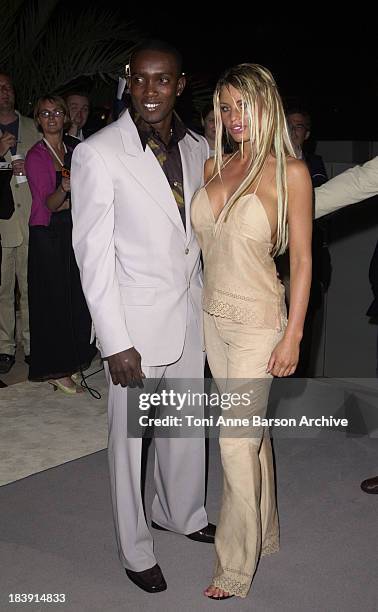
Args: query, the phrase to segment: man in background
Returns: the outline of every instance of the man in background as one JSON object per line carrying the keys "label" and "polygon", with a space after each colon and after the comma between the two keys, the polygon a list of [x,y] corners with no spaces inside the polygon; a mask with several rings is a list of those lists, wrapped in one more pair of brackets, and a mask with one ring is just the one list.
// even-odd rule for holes
{"label": "man in background", "polygon": [[307,111],[293,108],[287,112],[287,122],[291,135],[291,139],[298,158],[304,160],[308,167],[311,176],[313,187],[318,187],[328,180],[327,173],[321,156],[310,152],[307,145],[311,134],[311,117]]}
{"label": "man in background", "polygon": [[[0,373],[8,373],[15,362],[16,341],[15,334],[15,285],[17,281],[20,297],[20,316],[21,336],[26,362],[29,363],[30,345],[27,279],[28,246],[29,234],[28,228],[31,206],[31,193],[25,176],[23,159],[29,149],[40,137],[32,119],[22,116],[15,108],[15,94],[13,84],[10,76],[0,71],[0,160],[1,164],[12,163],[13,176],[10,181],[11,192],[9,196],[13,199],[12,208],[9,212],[9,218],[1,218],[0,223],[0,232],[2,248],[1,278],[0,293]],[[20,155],[20,159],[12,161],[12,156]]]}
{"label": "man in background", "polygon": [[[358,165],[343,172],[315,190],[315,217],[318,218],[340,209],[344,207],[378,195],[378,155],[361,166]],[[378,494],[378,475],[364,480],[361,484],[361,488],[365,493],[374,494]],[[377,291],[377,273],[375,268],[378,263],[378,253],[376,248],[370,267],[369,274],[374,294],[376,295]],[[376,304],[373,303],[367,313],[370,316],[378,312]]]}
{"label": "man in background", "polygon": [[85,136],[83,129],[87,122],[89,114],[90,106],[88,95],[82,92],[71,92],[65,96],[65,100],[69,109],[70,119],[72,123],[67,133],[83,142]]}

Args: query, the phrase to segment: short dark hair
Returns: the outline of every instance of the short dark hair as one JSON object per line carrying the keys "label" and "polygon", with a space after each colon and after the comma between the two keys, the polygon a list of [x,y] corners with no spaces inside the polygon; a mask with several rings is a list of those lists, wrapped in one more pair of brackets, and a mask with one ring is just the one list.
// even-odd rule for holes
{"label": "short dark hair", "polygon": [[90,100],[88,92],[81,90],[69,90],[68,92],[63,95],[63,97],[67,104],[67,102],[68,98],[72,96],[77,96],[84,97],[88,99],[88,103],[90,103]]}
{"label": "short dark hair", "polygon": [[136,46],[131,55],[129,63],[131,69],[132,62],[139,53],[146,51],[155,51],[165,53],[171,55],[175,60],[177,68],[178,75],[181,75],[182,71],[183,60],[182,55],[173,45],[165,41],[158,39],[145,39]]}
{"label": "short dark hair", "polygon": [[10,74],[5,70],[2,70],[0,67],[0,75],[4,76],[9,80],[12,85],[13,88],[13,80]]}
{"label": "short dark hair", "polygon": [[204,121],[210,112],[214,112],[214,106],[212,102],[211,103],[209,102],[208,104],[207,102],[201,110],[201,119]]}
{"label": "short dark hair", "polygon": [[292,107],[288,109],[286,113],[286,117],[293,114],[300,114],[304,117],[304,121],[306,129],[309,131],[311,130],[312,123],[310,114],[307,110],[299,106],[295,107]]}

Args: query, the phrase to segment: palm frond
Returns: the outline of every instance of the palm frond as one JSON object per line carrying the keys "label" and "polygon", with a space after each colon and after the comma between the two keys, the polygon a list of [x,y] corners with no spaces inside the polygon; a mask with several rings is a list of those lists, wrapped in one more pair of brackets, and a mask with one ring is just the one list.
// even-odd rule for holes
{"label": "palm frond", "polygon": [[2,0],[0,7],[0,52],[1,64],[5,69],[9,70],[9,61],[15,51],[16,43],[16,24],[21,8],[24,3],[24,0]]}
{"label": "palm frond", "polygon": [[132,51],[142,35],[133,22],[121,20],[117,13],[109,10],[101,10],[91,7],[74,14],[57,0],[39,0],[33,3],[12,0],[18,2],[18,12],[13,11],[6,24],[17,31],[12,40],[13,49],[7,67],[13,78],[17,94],[18,106],[21,111],[28,113],[37,98],[47,92],[63,93],[70,83],[82,77],[103,80],[109,75],[121,75]]}

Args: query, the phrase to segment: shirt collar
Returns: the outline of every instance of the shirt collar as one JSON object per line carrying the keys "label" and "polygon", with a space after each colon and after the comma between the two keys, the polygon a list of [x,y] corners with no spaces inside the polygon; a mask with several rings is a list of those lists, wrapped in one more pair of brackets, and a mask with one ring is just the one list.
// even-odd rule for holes
{"label": "shirt collar", "polygon": [[[136,125],[143,149],[145,151],[149,138],[159,141],[165,148],[167,146],[161,139],[157,131],[153,127],[153,126],[144,121],[140,115],[131,107],[129,112],[132,119]],[[194,140],[198,141],[195,137],[186,127],[176,112],[174,111],[172,116],[171,133],[171,138],[168,147],[174,146],[187,135],[191,136]]]}

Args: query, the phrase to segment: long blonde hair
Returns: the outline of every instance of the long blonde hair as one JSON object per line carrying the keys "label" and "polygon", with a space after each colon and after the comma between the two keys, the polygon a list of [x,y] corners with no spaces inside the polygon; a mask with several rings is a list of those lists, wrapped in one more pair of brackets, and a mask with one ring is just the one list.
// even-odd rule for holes
{"label": "long blonde hair", "polygon": [[[224,156],[222,143],[224,127],[222,123],[220,107],[220,94],[222,88],[232,86],[240,92],[243,101],[242,114],[242,119],[244,123],[244,113],[248,114],[249,133],[252,155],[247,175],[231,198],[228,214],[241,195],[245,195],[254,183],[260,179],[267,158],[271,153],[276,159],[276,183],[278,204],[277,219],[277,238],[272,255],[282,254],[286,249],[288,241],[287,214],[287,203],[288,199],[287,188],[286,161],[288,155],[296,157],[290,138],[286,122],[282,101],[273,77],[268,69],[258,64],[243,63],[227,70],[218,81],[213,97],[216,132],[215,144],[214,173],[221,174]],[[243,142],[240,150],[243,155]]]}

